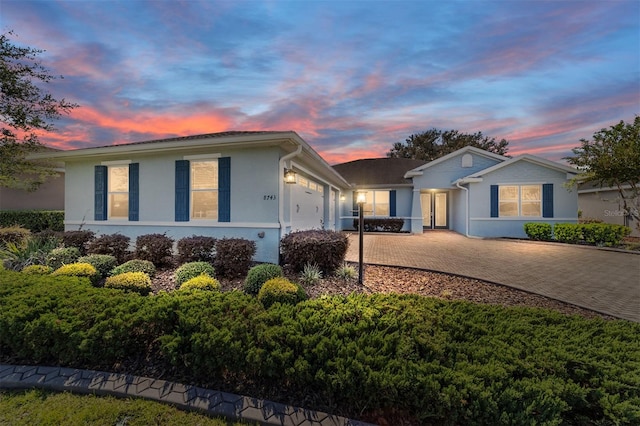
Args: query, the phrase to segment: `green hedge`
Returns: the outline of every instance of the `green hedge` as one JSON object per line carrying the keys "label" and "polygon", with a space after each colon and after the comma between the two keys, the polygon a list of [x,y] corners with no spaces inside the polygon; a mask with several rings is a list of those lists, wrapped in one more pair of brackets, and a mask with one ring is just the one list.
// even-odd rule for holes
{"label": "green hedge", "polygon": [[[553,239],[560,242],[569,243],[580,243],[592,245],[612,247],[620,245],[625,237],[631,234],[631,228],[621,225],[605,223],[582,223],[578,224],[568,223],[558,223],[553,226]],[[548,241],[552,240],[552,225],[542,222],[530,222],[524,224],[524,228],[525,232],[530,239]]]}
{"label": "green hedge", "polygon": [[46,230],[59,231],[64,231],[64,211],[27,210],[17,210],[15,211],[0,211],[0,227],[9,227],[14,225],[18,225],[24,228],[28,229],[32,232],[40,232]]}
{"label": "green hedge", "polygon": [[276,304],[266,311],[255,297],[233,292],[176,292],[144,297],[135,294],[91,287],[87,280],[71,277],[42,277],[1,270],[0,279],[0,352],[2,359],[16,363],[56,365],[109,370],[126,361],[151,359],[157,371],[172,371],[172,378],[201,386],[247,394],[374,421],[396,415],[423,424],[640,424],[640,324],[569,316],[541,309],[511,308],[441,300],[413,295],[362,295],[323,297],[292,305]]}

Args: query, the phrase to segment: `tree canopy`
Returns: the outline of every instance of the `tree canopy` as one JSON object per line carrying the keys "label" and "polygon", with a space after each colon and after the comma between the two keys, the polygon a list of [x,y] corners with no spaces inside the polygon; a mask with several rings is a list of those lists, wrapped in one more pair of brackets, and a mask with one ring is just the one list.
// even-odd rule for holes
{"label": "tree canopy", "polygon": [[38,138],[38,132],[49,132],[54,131],[53,121],[78,106],[63,99],[57,100],[49,93],[43,90],[42,86],[62,76],[53,76],[38,60],[38,56],[45,51],[28,47],[18,47],[9,39],[13,32],[8,32],[0,36],[0,187],[7,187],[34,190],[49,176],[54,174],[49,165],[28,161],[25,156],[44,148]]}
{"label": "tree canopy", "polygon": [[403,158],[418,159],[428,161],[434,160],[466,146],[472,146],[501,155],[506,155],[508,150],[508,141],[504,139],[498,141],[494,138],[490,138],[479,132],[471,134],[462,133],[456,130],[450,130],[444,131],[434,128],[424,132],[412,135],[403,142],[398,142],[394,143],[393,148],[387,153],[387,157],[396,158]]}
{"label": "tree canopy", "polygon": [[640,222],[640,215],[630,201],[640,196],[640,116],[636,116],[633,123],[626,123],[622,120],[617,124],[594,133],[592,140],[580,139],[581,146],[571,149],[574,155],[564,158],[571,164],[577,167],[582,172],[576,179],[580,182],[592,182],[604,187],[617,188],[627,214]]}

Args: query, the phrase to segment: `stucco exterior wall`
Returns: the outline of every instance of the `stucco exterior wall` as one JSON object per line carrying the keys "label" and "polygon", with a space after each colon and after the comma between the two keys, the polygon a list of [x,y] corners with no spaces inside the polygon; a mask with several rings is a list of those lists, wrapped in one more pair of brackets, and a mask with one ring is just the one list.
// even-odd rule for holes
{"label": "stucco exterior wall", "polygon": [[[526,238],[523,226],[526,222],[565,223],[577,223],[578,198],[576,190],[570,191],[563,186],[566,181],[566,173],[526,161],[519,161],[483,176],[483,182],[469,184],[470,191],[470,235],[484,237],[503,237]],[[554,206],[554,218],[532,217],[517,217],[499,218],[491,217],[491,208],[490,189],[491,185],[528,184],[544,184],[551,182],[554,186],[553,202]]]}
{"label": "stucco exterior wall", "polygon": [[0,210],[64,210],[64,196],[65,192],[64,181],[64,174],[51,177],[39,187],[36,191],[32,192],[16,189],[0,188]]}
{"label": "stucco exterior wall", "polygon": [[452,182],[460,178],[468,176],[482,170],[486,169],[499,163],[499,160],[490,158],[473,153],[469,153],[472,157],[472,167],[462,167],[462,158],[464,154],[457,155],[440,163],[424,169],[423,175],[414,177],[413,182],[415,188],[427,189],[450,188]]}

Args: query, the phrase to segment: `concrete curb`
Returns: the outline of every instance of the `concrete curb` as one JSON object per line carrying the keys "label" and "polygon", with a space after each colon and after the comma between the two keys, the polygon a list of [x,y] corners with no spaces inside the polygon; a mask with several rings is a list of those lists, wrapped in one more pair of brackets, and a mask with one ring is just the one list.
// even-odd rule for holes
{"label": "concrete curb", "polygon": [[0,364],[0,389],[24,389],[37,388],[55,391],[65,391],[84,394],[109,395],[119,397],[136,397],[170,404],[184,410],[197,411],[213,416],[226,418],[233,421],[256,422],[263,425],[298,426],[375,426],[370,424],[324,413],[264,400],[176,383],[131,375],[98,371],[56,367]]}

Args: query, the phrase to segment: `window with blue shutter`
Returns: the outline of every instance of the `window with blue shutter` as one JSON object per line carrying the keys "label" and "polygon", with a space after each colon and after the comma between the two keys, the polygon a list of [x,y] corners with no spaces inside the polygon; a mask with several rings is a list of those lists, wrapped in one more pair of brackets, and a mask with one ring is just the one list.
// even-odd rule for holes
{"label": "window with blue shutter", "polygon": [[395,218],[397,214],[396,209],[396,190],[391,190],[389,194],[390,212],[390,216]]}
{"label": "window with blue shutter", "polygon": [[499,217],[499,186],[497,185],[491,185],[490,188],[490,217]]}
{"label": "window with blue shutter", "polygon": [[549,218],[554,217],[553,194],[553,184],[542,184],[542,208],[543,212],[542,217]]}
{"label": "window with blue shutter", "polygon": [[128,209],[129,207],[128,217],[129,221],[139,221],[139,163],[130,163],[129,166],[129,202]]}
{"label": "window with blue shutter", "polygon": [[230,157],[223,157],[218,159],[218,222],[230,222],[230,202],[231,186]]}
{"label": "window with blue shutter", "polygon": [[107,220],[107,198],[108,194],[107,181],[107,177],[108,171],[107,166],[97,165],[94,170],[94,220],[99,221]]}
{"label": "window with blue shutter", "polygon": [[189,207],[190,185],[190,162],[187,160],[177,160],[175,164],[175,221],[189,221]]}

